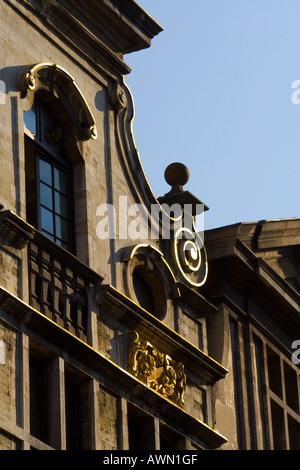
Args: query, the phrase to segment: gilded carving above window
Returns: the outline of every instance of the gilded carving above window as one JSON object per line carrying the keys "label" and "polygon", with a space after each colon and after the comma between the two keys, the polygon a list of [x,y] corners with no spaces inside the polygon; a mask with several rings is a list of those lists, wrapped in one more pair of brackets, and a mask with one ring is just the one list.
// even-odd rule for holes
{"label": "gilded carving above window", "polygon": [[140,341],[138,333],[134,331],[128,335],[127,353],[128,369],[129,373],[148,386],[170,400],[182,407],[184,406],[184,395],[186,387],[186,376],[184,372],[184,367],[182,363],[176,362],[169,356],[160,352],[147,341]]}

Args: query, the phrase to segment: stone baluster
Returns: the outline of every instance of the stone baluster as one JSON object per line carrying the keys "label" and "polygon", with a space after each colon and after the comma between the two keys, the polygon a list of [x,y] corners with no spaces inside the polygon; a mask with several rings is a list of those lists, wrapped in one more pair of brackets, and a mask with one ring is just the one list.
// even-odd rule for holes
{"label": "stone baluster", "polygon": [[72,258],[70,264],[64,264],[65,252],[60,260],[59,252],[51,253],[49,248],[33,241],[29,245],[28,255],[29,269],[29,284],[30,282],[29,301],[30,305],[51,319],[56,323],[81,339],[86,340],[87,332],[88,298],[86,288],[88,282],[84,275],[82,275],[81,270],[72,268]]}
{"label": "stone baluster", "polygon": [[38,253],[39,251],[37,243],[31,242],[29,246],[29,304],[34,308],[39,310],[40,309],[38,288],[39,284],[39,276]]}
{"label": "stone baluster", "polygon": [[74,290],[73,297],[73,303],[72,316],[75,326],[76,334],[79,338],[84,339],[86,335],[86,331],[84,322],[84,318],[86,308],[85,287],[85,283],[84,278],[77,274],[74,278],[74,282],[73,286]]}
{"label": "stone baluster", "polygon": [[75,329],[72,323],[71,312],[71,308],[73,288],[72,289],[73,279],[73,270],[66,266],[62,266],[61,276],[62,288],[61,295],[61,299],[63,306],[64,311],[63,314],[64,326],[69,332],[75,333]]}
{"label": "stone baluster", "polygon": [[52,301],[51,309],[52,311],[52,319],[57,323],[63,327],[63,322],[62,313],[60,310],[60,294],[62,291],[62,283],[60,278],[61,274],[62,265],[59,260],[54,258],[51,263],[51,278],[50,289]]}
{"label": "stone baluster", "polygon": [[50,310],[49,295],[48,297],[51,279],[50,266],[51,258],[49,253],[42,249],[39,252],[39,267],[40,289],[40,312],[51,318],[52,316]]}

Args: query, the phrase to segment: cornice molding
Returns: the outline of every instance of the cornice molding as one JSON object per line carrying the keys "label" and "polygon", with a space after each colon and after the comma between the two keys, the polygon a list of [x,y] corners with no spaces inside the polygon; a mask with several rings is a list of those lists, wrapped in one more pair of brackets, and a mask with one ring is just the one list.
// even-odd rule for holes
{"label": "cornice molding", "polygon": [[22,249],[33,239],[35,230],[33,227],[16,214],[9,210],[1,211],[0,209],[0,235],[8,241],[13,247],[18,249]]}
{"label": "cornice molding", "polygon": [[[214,236],[213,243],[206,235],[206,243],[210,265],[210,271],[211,275],[208,284],[204,290],[204,294],[211,298],[222,293],[216,291],[215,287],[221,279],[228,279],[230,283],[246,295],[250,296],[267,312],[270,317],[286,331],[297,336],[300,332],[300,294],[264,260],[261,256],[257,256],[245,243],[235,236],[237,232],[231,228],[230,234],[227,238],[220,236],[218,245],[218,238]],[[218,235],[223,235],[220,231]]]}
{"label": "cornice molding", "polygon": [[283,247],[294,246],[300,245],[300,218],[295,218],[293,219],[269,220],[263,221],[259,223],[259,232],[257,238],[257,250],[270,250]]}
{"label": "cornice molding", "polygon": [[78,0],[74,2],[67,0],[43,0],[42,6],[40,0],[21,0],[17,2],[13,0],[7,0],[12,6],[24,14],[24,8],[32,12],[40,20],[33,23],[40,28],[40,21],[59,36],[75,50],[81,51],[95,65],[100,67],[102,71],[111,74],[122,75],[130,73],[131,69],[123,60],[123,54],[143,49],[151,46],[151,39],[161,31],[162,27],[157,23],[140,7],[132,0],[126,0],[119,2],[115,0]]}
{"label": "cornice molding", "polygon": [[232,247],[237,238],[254,252],[266,250],[274,250],[280,248],[300,245],[300,218],[290,218],[292,219],[264,220],[256,222],[239,223],[205,231],[206,245],[211,247],[211,256],[218,257],[226,254],[226,248]]}

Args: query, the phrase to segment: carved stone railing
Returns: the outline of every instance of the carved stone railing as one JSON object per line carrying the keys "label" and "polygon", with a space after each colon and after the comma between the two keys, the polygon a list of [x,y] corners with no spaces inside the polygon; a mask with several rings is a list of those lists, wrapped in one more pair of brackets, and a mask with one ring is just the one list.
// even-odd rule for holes
{"label": "carved stone railing", "polygon": [[33,307],[64,328],[81,339],[86,340],[90,306],[89,303],[88,288],[92,285],[98,284],[102,282],[102,278],[77,258],[50,240],[39,232],[35,232],[33,240],[29,242],[28,251],[29,281],[29,304]]}

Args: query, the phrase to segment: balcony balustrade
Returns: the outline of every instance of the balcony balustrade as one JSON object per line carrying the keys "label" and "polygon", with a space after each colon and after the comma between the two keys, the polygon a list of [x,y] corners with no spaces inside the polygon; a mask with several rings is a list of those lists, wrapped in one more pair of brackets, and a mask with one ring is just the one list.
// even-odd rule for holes
{"label": "balcony balustrade", "polygon": [[28,248],[29,280],[29,304],[34,308],[67,330],[86,342],[90,308],[90,303],[89,294],[91,286],[101,283],[102,279],[101,276],[94,272],[77,258],[42,234],[36,231],[33,238],[29,243]]}

